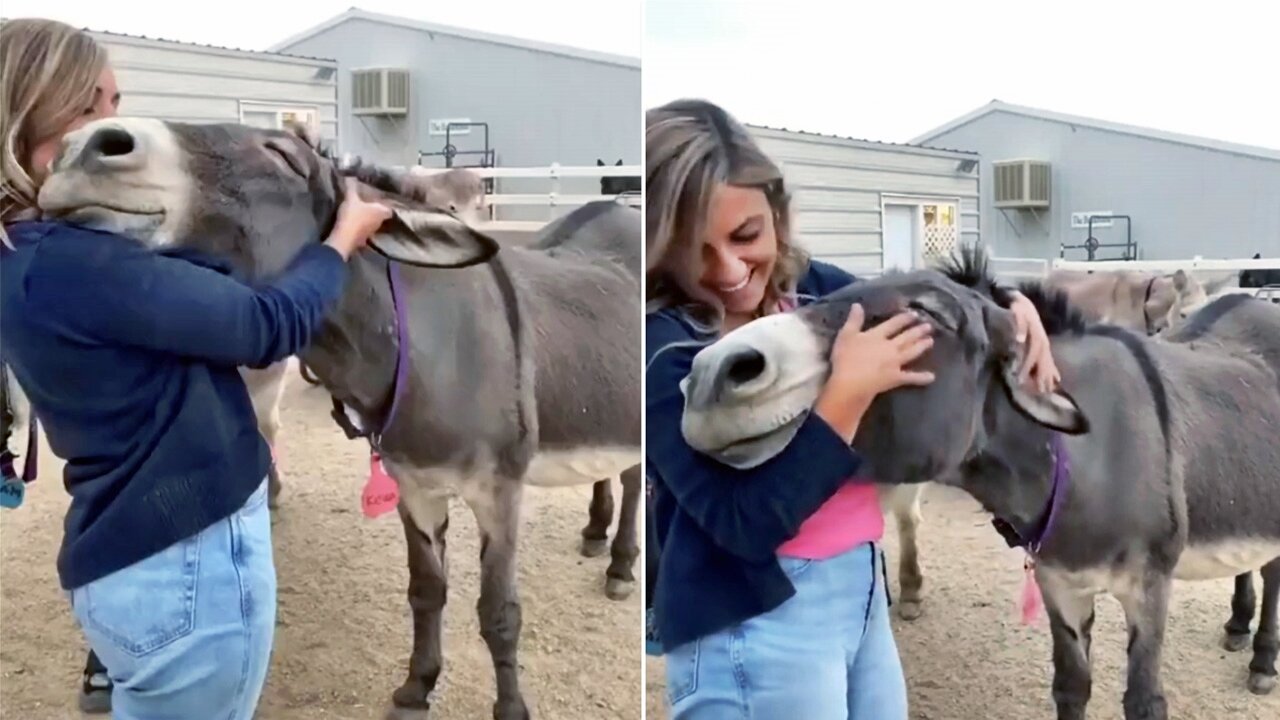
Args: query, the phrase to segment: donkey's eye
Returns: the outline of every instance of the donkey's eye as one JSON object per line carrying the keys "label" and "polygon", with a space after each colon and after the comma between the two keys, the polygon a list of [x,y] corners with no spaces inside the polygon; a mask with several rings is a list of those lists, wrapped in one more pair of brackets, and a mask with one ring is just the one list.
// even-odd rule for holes
{"label": "donkey's eye", "polygon": [[938,308],[930,303],[913,300],[908,303],[907,307],[932,321],[936,325],[941,328],[955,332],[956,328],[950,318],[938,310]]}
{"label": "donkey's eye", "polygon": [[286,167],[295,174],[304,179],[308,178],[308,172],[299,159],[292,153],[273,142],[268,142],[264,144],[265,149],[279,160],[283,162]]}

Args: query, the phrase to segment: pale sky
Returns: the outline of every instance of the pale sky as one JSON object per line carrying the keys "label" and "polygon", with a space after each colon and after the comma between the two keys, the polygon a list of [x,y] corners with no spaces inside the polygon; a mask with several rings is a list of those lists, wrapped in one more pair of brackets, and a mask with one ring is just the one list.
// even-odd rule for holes
{"label": "pale sky", "polygon": [[350,9],[354,5],[361,10],[634,57],[640,56],[642,41],[641,0],[494,0],[442,2],[437,0],[303,0],[286,2],[254,0],[213,0],[205,2],[158,2],[154,0],[0,0],[0,15],[6,18],[45,17],[92,29],[256,50],[261,50]]}
{"label": "pale sky", "polygon": [[771,0],[645,0],[644,103],[648,108],[681,96],[699,96],[718,103],[743,122],[902,143],[993,100],[1264,147],[1280,148],[1280,4],[1235,0],[1187,3],[1185,12],[1170,10],[1177,3],[1118,0],[1051,0],[1047,2],[972,0],[859,1]]}

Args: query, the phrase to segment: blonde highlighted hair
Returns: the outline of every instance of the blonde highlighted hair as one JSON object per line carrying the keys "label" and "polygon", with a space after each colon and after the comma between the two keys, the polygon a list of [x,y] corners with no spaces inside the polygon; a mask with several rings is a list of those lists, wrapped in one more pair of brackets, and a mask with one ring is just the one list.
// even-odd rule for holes
{"label": "blonde highlighted hair", "polygon": [[809,256],[793,242],[789,196],[779,167],[760,149],[745,127],[716,105],[704,100],[686,99],[672,102],[646,112],[646,313],[669,308],[681,308],[698,324],[714,330],[723,322],[724,310],[713,297],[690,294],[702,267],[702,245],[711,195],[717,185],[724,184],[762,190],[772,210],[779,255],[766,291],[762,310],[783,303],[793,294],[800,276],[808,266]]}
{"label": "blonde highlighted hair", "polygon": [[2,225],[38,216],[36,203],[38,183],[30,166],[32,151],[41,143],[59,134],[93,104],[97,82],[108,61],[106,50],[84,31],[57,21],[26,18],[3,22],[0,31],[0,133],[0,242],[11,245]]}

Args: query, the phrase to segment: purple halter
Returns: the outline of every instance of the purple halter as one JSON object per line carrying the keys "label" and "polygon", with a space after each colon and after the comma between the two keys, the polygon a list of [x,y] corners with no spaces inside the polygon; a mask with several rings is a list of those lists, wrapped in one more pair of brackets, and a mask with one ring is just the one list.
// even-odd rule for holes
{"label": "purple halter", "polygon": [[1038,555],[1044,543],[1051,535],[1068,491],[1071,474],[1070,460],[1061,434],[1055,432],[1051,436],[1049,445],[1053,463],[1050,496],[1047,510],[1044,514],[1044,519],[1024,538],[1005,520],[996,517],[992,522],[1011,547],[1022,547],[1033,556]]}
{"label": "purple halter", "polygon": [[336,397],[332,398],[333,408],[331,415],[343,430],[349,439],[363,437],[369,440],[375,451],[379,449],[382,436],[394,420],[406,387],[410,361],[407,313],[401,291],[401,282],[397,263],[388,260],[387,275],[394,310],[396,338],[398,344],[390,407],[375,430],[366,430],[355,427],[346,415],[343,404]]}

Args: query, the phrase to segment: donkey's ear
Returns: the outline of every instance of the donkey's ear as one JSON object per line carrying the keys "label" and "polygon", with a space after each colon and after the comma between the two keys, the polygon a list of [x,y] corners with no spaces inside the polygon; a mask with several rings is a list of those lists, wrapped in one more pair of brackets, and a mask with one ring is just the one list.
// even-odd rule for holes
{"label": "donkey's ear", "polygon": [[1087,434],[1089,427],[1088,420],[1074,399],[1062,389],[1047,393],[1041,393],[1025,389],[1019,381],[1020,369],[1026,360],[1022,347],[1017,343],[1015,321],[1012,313],[989,303],[983,310],[984,322],[993,355],[999,367],[1000,381],[1014,407],[1038,424],[1071,435]]}
{"label": "donkey's ear", "polygon": [[1074,399],[1062,389],[1044,393],[1028,390],[1020,385],[1017,370],[1010,365],[1003,368],[1004,374],[1002,381],[1011,402],[1016,408],[1038,424],[1071,435],[1080,435],[1088,432],[1090,426],[1087,418]]}
{"label": "donkey's ear", "polygon": [[487,262],[499,251],[499,243],[450,214],[442,212],[397,209],[370,240],[369,246],[392,261],[418,266],[440,268],[462,268]]}

